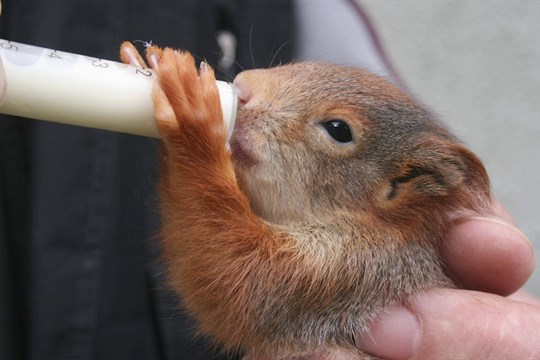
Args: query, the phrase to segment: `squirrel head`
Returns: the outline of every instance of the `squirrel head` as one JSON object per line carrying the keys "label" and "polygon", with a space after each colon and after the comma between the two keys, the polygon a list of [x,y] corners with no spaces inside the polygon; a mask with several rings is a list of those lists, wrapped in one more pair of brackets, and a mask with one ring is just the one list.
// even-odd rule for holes
{"label": "squirrel head", "polygon": [[233,81],[239,92],[240,105],[234,134],[231,143],[232,156],[240,186],[247,195],[255,212],[272,223],[283,224],[311,219],[327,219],[342,213],[364,216],[381,223],[413,228],[434,222],[439,223],[447,212],[461,208],[478,209],[486,205],[490,198],[489,180],[481,161],[435,120],[434,116],[410,96],[380,77],[355,68],[317,62],[308,62],[281,66],[269,69],[244,71]]}

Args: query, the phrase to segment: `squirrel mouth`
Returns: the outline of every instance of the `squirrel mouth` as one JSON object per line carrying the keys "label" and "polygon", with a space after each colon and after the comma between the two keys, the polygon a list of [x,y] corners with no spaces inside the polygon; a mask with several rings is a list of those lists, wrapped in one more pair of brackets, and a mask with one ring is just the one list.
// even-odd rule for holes
{"label": "squirrel mouth", "polygon": [[252,138],[253,134],[249,129],[249,118],[250,120],[249,111],[246,115],[245,109],[239,106],[237,117],[232,135],[229,143],[231,152],[232,159],[236,165],[248,168],[255,166],[260,162],[259,158],[253,148],[253,140]]}
{"label": "squirrel mouth", "polygon": [[250,152],[249,152],[238,138],[233,135],[230,143],[231,155],[234,162],[236,164],[247,167],[251,167],[256,166],[257,162]]}

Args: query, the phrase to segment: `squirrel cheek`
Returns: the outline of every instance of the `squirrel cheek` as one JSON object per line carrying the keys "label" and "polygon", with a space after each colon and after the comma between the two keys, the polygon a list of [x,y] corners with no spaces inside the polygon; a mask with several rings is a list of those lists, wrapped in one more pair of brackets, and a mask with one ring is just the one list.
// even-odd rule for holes
{"label": "squirrel cheek", "polygon": [[245,167],[249,168],[255,166],[258,162],[253,145],[253,135],[251,131],[249,131],[247,121],[245,117],[239,116],[237,121],[235,127],[230,143],[231,155],[234,162],[237,166]]}
{"label": "squirrel cheek", "polygon": [[244,145],[239,141],[232,141],[230,145],[231,155],[236,165],[246,167],[251,167],[256,166],[257,162],[252,155],[249,150],[247,150],[245,145]]}

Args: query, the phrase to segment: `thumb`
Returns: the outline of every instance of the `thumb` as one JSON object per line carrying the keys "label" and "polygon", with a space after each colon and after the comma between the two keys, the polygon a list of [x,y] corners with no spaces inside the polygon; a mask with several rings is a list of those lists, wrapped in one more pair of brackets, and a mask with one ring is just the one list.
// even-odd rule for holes
{"label": "thumb", "polygon": [[540,358],[540,344],[538,340],[538,329],[540,329],[540,307],[490,294],[463,290],[437,289],[416,296],[409,301],[407,308],[397,307],[390,309],[373,322],[370,334],[363,336],[358,343],[363,350],[386,359],[416,359],[439,358],[481,359],[505,358],[524,359]]}

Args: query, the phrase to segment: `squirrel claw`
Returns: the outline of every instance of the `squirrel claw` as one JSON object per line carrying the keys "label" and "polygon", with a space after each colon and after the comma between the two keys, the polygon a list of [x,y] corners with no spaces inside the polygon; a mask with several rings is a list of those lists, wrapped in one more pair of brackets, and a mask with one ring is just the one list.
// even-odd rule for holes
{"label": "squirrel claw", "polygon": [[123,63],[132,65],[137,67],[143,69],[147,68],[147,66],[139,52],[131,42],[126,41],[121,44],[120,49],[120,59]]}
{"label": "squirrel claw", "polygon": [[146,63],[140,53],[131,41],[126,41],[121,44],[120,49],[120,59],[123,63],[132,65],[142,69],[148,68],[148,66],[154,70],[158,71],[159,64],[163,51],[162,49],[157,46],[147,43],[145,53]]}

